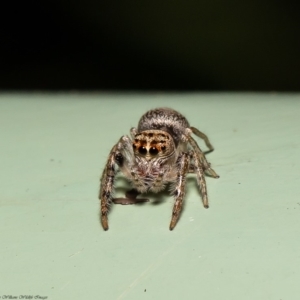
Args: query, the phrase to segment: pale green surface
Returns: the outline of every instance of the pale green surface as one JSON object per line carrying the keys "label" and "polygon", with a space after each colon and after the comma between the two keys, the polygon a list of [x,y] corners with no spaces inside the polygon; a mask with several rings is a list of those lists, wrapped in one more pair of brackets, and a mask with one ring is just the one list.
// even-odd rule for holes
{"label": "pale green surface", "polygon": [[[207,299],[272,300],[299,299],[300,291],[300,198],[300,166],[300,95],[254,94],[217,94],[169,95],[159,94],[139,95],[71,94],[59,95],[0,95],[0,166],[1,198],[0,221],[1,239],[0,262],[0,296],[40,295],[52,299]],[[169,106],[182,112],[194,126],[207,133],[216,150],[207,156],[221,179],[207,178],[210,203],[210,209],[204,210],[192,174],[188,183],[185,209],[173,233],[168,230],[173,199],[164,194],[162,203],[158,205],[149,204],[134,206],[115,205],[110,215],[110,231],[103,232],[98,217],[99,204],[97,198],[99,177],[110,149],[120,136],[128,133],[130,128],[137,125],[138,119],[146,110],[159,106]],[[198,143],[205,149],[202,141]]]}

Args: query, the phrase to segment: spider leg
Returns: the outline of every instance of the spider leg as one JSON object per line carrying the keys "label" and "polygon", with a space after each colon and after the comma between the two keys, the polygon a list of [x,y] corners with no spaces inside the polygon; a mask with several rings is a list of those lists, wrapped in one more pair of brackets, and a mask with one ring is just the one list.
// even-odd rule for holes
{"label": "spider leg", "polygon": [[193,158],[194,162],[194,166],[195,170],[194,170],[197,176],[197,181],[202,199],[204,207],[207,208],[209,207],[208,200],[207,190],[205,176],[204,172],[203,167],[200,160],[195,151],[191,150],[190,151],[189,153],[192,158]]}
{"label": "spider leg", "polygon": [[[204,154],[200,148],[199,147],[196,141],[192,138],[190,134],[187,134],[186,137],[188,141],[192,147],[195,153],[194,157],[196,157],[198,161],[198,165],[200,163],[202,166],[202,170],[203,168],[204,172],[211,176],[215,178],[219,178],[219,175],[210,167],[210,163],[208,163]],[[196,167],[196,160],[194,160],[194,163]],[[204,136],[207,138],[205,135]],[[209,143],[208,139],[207,140]],[[209,145],[212,147],[210,144]],[[200,134],[200,131],[199,132]]]}
{"label": "spider leg", "polygon": [[136,134],[137,134],[137,129],[134,127],[133,126],[130,130],[130,132],[132,139],[134,139]]}
{"label": "spider leg", "polygon": [[171,230],[173,230],[179,218],[183,203],[183,198],[185,193],[185,189],[186,175],[188,173],[189,167],[189,162],[190,158],[188,154],[187,153],[183,153],[178,157],[177,162],[177,175],[175,189],[174,193],[175,197],[175,201],[173,209],[171,222],[169,228]]}
{"label": "spider leg", "polygon": [[100,183],[99,199],[101,200],[101,222],[104,230],[108,230],[108,217],[107,217],[112,200],[112,196],[114,189],[114,183],[116,175],[118,171],[117,167],[123,165],[124,157],[121,150],[127,147],[131,140],[126,136],[122,136],[119,141],[111,150],[105,167],[103,171]]}
{"label": "spider leg", "polygon": [[207,136],[202,132],[196,128],[194,127],[190,127],[190,128],[194,134],[204,140],[204,141],[206,145],[209,149],[209,151],[206,151],[203,153],[207,154],[215,150],[214,149],[214,148],[210,142]]}

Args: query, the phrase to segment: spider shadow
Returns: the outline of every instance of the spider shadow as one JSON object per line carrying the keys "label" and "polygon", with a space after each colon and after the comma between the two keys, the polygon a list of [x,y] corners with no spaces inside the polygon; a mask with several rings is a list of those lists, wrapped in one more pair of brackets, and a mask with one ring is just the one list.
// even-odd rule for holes
{"label": "spider shadow", "polygon": [[[172,196],[169,190],[167,185],[166,188],[163,190],[157,193],[150,192],[141,194],[138,194],[137,199],[148,199],[148,201],[134,203],[134,205],[141,206],[148,204],[155,205],[159,205],[165,202],[171,196]],[[127,188],[123,186],[121,187],[117,187],[115,188],[116,192],[116,194],[120,194],[126,197],[126,194],[132,190],[132,187],[128,184]]]}
{"label": "spider shadow", "polygon": [[[137,199],[144,198],[146,198],[150,201],[146,202],[139,202],[133,204],[135,205],[142,206],[148,203],[155,206],[160,205],[165,202],[169,199],[174,199],[174,196],[172,195],[171,188],[171,184],[167,184],[164,190],[161,191],[156,193],[152,192],[145,193],[137,195]],[[121,177],[118,179],[121,185],[121,186],[115,188],[116,194],[120,194],[124,197],[126,197],[126,193],[131,190],[132,190],[132,188],[128,182],[124,177]],[[192,188],[196,189],[198,194],[201,200],[201,196],[197,184],[196,178],[193,176],[187,176],[186,181],[186,185],[185,189],[186,191],[185,195],[184,200],[188,197],[189,191]],[[183,200],[183,206],[182,211],[184,208],[185,200],[184,202]]]}
{"label": "spider shadow", "polygon": [[[154,205],[159,205],[166,201],[170,196],[172,196],[169,190],[169,185],[167,185],[165,189],[157,193],[151,192],[146,193],[138,194],[137,199],[148,199],[148,201],[134,203],[134,205],[142,206],[149,203],[149,204]],[[125,197],[128,192],[132,190],[132,187],[124,177],[119,177],[117,182],[121,185],[115,188],[115,194],[121,195],[121,196]]]}

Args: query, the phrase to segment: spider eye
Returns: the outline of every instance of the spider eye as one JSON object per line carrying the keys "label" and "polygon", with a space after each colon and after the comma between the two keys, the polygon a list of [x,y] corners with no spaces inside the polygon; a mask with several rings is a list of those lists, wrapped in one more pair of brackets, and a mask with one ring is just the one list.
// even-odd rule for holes
{"label": "spider eye", "polygon": [[147,150],[146,147],[142,146],[141,147],[140,146],[138,150],[139,152],[139,153],[143,155],[147,154]]}
{"label": "spider eye", "polygon": [[158,149],[156,147],[152,147],[149,149],[149,153],[152,155],[157,155],[158,153]]}
{"label": "spider eye", "polygon": [[166,146],[161,146],[161,150],[163,150],[163,152],[166,148]]}

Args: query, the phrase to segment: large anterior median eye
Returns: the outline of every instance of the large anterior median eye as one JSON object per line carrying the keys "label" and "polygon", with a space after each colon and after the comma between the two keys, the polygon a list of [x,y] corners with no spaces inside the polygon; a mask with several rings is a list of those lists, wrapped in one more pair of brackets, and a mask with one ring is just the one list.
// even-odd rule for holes
{"label": "large anterior median eye", "polygon": [[141,147],[140,146],[138,150],[140,154],[144,155],[148,152],[147,151],[146,147],[142,146]]}
{"label": "large anterior median eye", "polygon": [[158,153],[158,149],[156,147],[152,147],[149,149],[149,153],[152,155],[157,155]]}

